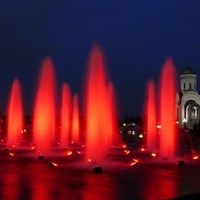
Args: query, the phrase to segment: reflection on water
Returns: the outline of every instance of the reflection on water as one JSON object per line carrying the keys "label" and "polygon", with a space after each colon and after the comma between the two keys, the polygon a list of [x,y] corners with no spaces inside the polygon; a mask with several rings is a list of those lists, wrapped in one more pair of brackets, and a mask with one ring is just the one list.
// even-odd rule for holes
{"label": "reflection on water", "polygon": [[84,186],[82,195],[84,200],[93,200],[114,199],[112,200],[117,199],[117,195],[114,191],[115,187],[116,189],[117,184],[112,177],[107,174],[87,174],[83,177],[86,182],[85,186]]}
{"label": "reflection on water", "polygon": [[18,184],[17,186],[18,180],[18,175],[16,174],[5,174],[5,176],[3,176],[3,181],[1,183],[2,187],[1,192],[2,195],[1,196],[2,199],[11,199],[9,200],[15,199],[13,195],[13,194],[17,194],[18,192]]}
{"label": "reflection on water", "polygon": [[177,196],[177,188],[178,184],[176,180],[176,176],[174,176],[173,171],[166,169],[162,169],[164,168],[158,169],[154,170],[148,180],[146,180],[146,186],[144,191],[146,198],[146,199],[151,200],[159,199],[163,199],[163,197],[167,198],[171,198]]}
{"label": "reflection on water", "polygon": [[50,167],[49,164],[53,160],[49,158],[45,158],[44,160],[39,160],[34,157],[21,157],[21,155],[9,156],[0,154],[0,199],[7,200],[24,199],[39,200],[54,199],[58,200],[62,199],[85,200],[101,200],[144,199],[163,199],[172,198],[177,196],[195,193],[199,192],[200,179],[200,175],[198,171],[200,165],[187,165],[184,167],[180,167],[174,164],[160,163],[139,163],[138,166],[131,167],[122,162],[113,162],[113,166],[103,166],[103,174],[93,174],[91,166],[83,166],[77,162],[66,160],[66,157],[53,158],[56,163],[58,163],[58,167]]}

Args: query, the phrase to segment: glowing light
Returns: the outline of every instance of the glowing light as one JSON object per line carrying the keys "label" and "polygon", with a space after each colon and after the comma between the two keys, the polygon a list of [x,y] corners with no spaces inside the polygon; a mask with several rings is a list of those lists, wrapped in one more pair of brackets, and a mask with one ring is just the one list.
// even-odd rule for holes
{"label": "glowing light", "polygon": [[35,146],[31,147],[31,150],[34,150],[35,148]]}
{"label": "glowing light", "polygon": [[130,152],[130,150],[124,150],[124,153],[129,154]]}
{"label": "glowing light", "polygon": [[143,138],[143,134],[141,134],[140,133],[139,138]]}
{"label": "glowing light", "polygon": [[193,156],[193,159],[196,160],[198,159],[198,156]]}
{"label": "glowing light", "polygon": [[91,159],[87,159],[88,162],[91,162]]}
{"label": "glowing light", "polygon": [[160,123],[159,125],[158,123],[157,128],[160,129],[161,127]]}
{"label": "glowing light", "polygon": [[126,123],[123,123],[123,126],[126,126]]}
{"label": "glowing light", "polygon": [[10,152],[9,153],[10,156],[14,156],[14,154]]}
{"label": "glowing light", "polygon": [[141,148],[141,151],[145,151],[145,148]]}
{"label": "glowing light", "polygon": [[158,155],[155,153],[151,153],[151,154],[152,157],[156,157]]}
{"label": "glowing light", "polygon": [[86,147],[84,146],[86,145],[82,145],[82,148]]}
{"label": "glowing light", "polygon": [[130,166],[134,166],[135,165],[139,162],[138,161],[137,159],[133,159],[133,160],[130,164]]}
{"label": "glowing light", "polygon": [[68,151],[67,153],[68,157],[70,155],[72,155],[72,151]]}
{"label": "glowing light", "polygon": [[183,121],[185,124],[187,121],[187,119],[184,118]]}
{"label": "glowing light", "polygon": [[77,154],[81,154],[81,152],[79,151],[77,151]]}
{"label": "glowing light", "polygon": [[126,148],[126,145],[123,145],[122,148]]}
{"label": "glowing light", "polygon": [[53,162],[52,163],[53,166],[58,166],[58,164]]}

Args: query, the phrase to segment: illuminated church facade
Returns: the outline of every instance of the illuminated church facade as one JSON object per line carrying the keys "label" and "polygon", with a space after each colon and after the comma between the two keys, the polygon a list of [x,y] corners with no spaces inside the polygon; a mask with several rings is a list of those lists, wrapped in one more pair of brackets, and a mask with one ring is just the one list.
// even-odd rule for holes
{"label": "illuminated church facade", "polygon": [[177,120],[180,128],[194,129],[195,126],[199,126],[200,118],[200,95],[197,89],[197,76],[195,71],[188,64],[182,71],[180,75],[180,92],[177,92],[176,97],[176,108]]}

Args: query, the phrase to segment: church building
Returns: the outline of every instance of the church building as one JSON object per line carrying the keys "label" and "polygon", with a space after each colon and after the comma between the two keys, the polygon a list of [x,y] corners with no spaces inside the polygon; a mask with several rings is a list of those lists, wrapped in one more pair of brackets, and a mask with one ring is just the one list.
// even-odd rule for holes
{"label": "church building", "polygon": [[176,104],[177,120],[180,128],[194,129],[195,126],[199,126],[200,118],[200,95],[197,89],[197,76],[195,71],[191,68],[189,64],[182,70],[182,71],[180,75],[180,89],[181,91],[176,94]]}

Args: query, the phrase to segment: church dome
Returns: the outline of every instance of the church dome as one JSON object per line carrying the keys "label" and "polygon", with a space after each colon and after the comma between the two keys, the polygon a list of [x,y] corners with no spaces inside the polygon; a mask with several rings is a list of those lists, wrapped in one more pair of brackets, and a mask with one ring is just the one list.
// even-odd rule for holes
{"label": "church dome", "polygon": [[196,75],[196,72],[188,65],[182,70],[181,75],[189,74],[193,74]]}

